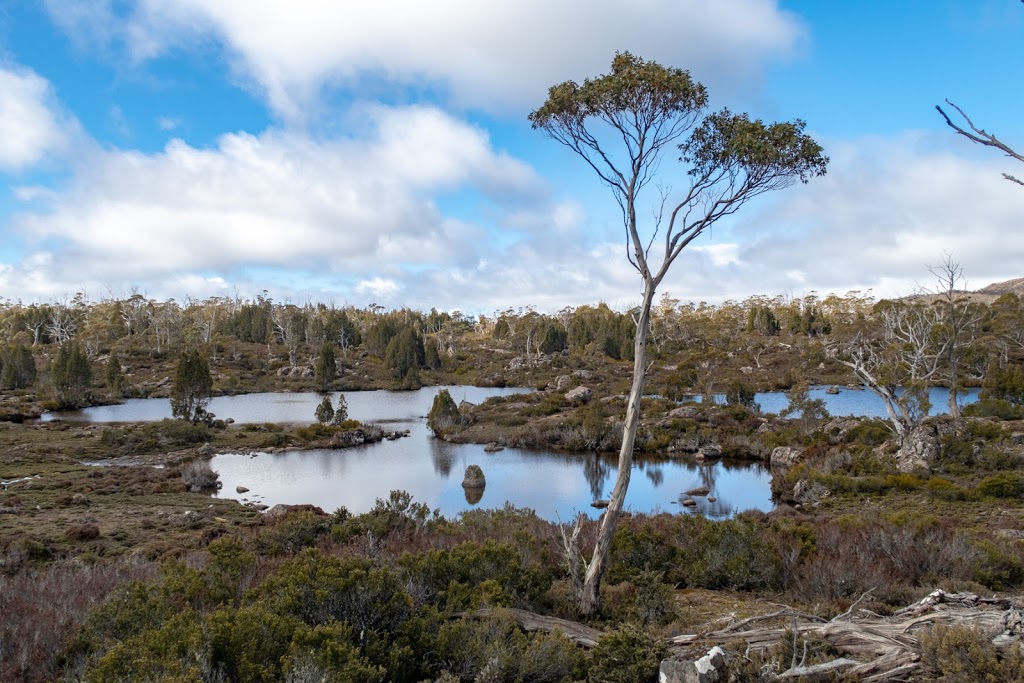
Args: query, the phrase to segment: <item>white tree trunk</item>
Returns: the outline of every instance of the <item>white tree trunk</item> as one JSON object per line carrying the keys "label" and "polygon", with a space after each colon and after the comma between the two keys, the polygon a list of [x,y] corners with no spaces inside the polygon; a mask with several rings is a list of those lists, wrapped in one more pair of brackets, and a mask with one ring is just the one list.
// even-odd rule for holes
{"label": "white tree trunk", "polygon": [[623,438],[619,453],[617,478],[606,509],[601,519],[598,535],[591,560],[587,566],[582,589],[577,597],[577,607],[581,615],[587,616],[595,614],[600,605],[599,589],[611,544],[624,503],[630,480],[633,461],[633,450],[639,423],[641,404],[646,376],[647,352],[647,340],[651,306],[656,285],[651,279],[645,277],[645,289],[637,324],[634,346],[634,362],[633,379],[627,403]]}

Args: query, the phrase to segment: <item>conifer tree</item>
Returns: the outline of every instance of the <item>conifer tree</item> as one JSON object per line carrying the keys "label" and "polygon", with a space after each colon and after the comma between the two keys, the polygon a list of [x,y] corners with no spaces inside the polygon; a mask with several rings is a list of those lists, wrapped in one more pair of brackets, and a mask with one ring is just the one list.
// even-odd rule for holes
{"label": "conifer tree", "polygon": [[213,382],[207,361],[196,349],[182,353],[175,375],[170,398],[173,416],[196,423],[211,416],[205,410],[211,398]]}

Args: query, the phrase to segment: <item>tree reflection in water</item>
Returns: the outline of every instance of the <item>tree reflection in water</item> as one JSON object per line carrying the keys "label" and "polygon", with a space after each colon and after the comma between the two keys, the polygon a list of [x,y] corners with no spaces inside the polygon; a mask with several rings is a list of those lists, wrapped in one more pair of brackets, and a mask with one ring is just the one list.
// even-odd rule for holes
{"label": "tree reflection in water", "polygon": [[[732,504],[720,497],[717,491],[715,476],[715,463],[704,462],[697,465],[698,482],[686,488],[680,494],[678,500],[681,507],[684,500],[691,499],[697,503],[696,507],[684,509],[712,518],[724,518],[731,515],[733,508]],[[706,496],[689,495],[684,492],[702,487],[707,488],[709,492]],[[716,498],[713,502],[708,499],[712,497]]]}
{"label": "tree reflection in water", "polygon": [[438,474],[444,477],[448,477],[451,472],[453,464],[453,451],[445,441],[437,438],[431,438],[428,440],[434,471]]}
{"label": "tree reflection in water", "polygon": [[610,470],[609,466],[605,463],[601,455],[592,452],[591,454],[584,456],[583,469],[584,475],[589,486],[593,501],[602,500],[604,489],[604,484],[608,476]]}

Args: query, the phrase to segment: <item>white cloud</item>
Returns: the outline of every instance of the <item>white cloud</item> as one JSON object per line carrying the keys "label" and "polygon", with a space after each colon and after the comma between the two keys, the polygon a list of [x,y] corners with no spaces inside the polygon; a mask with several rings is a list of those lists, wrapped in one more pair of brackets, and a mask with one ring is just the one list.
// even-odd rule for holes
{"label": "white cloud", "polygon": [[0,67],[0,170],[13,171],[25,169],[43,161],[46,157],[64,149],[75,126],[73,122],[59,112],[49,83],[30,69],[19,67]]}
{"label": "white cloud", "polygon": [[[845,288],[872,289],[879,296],[905,295],[930,280],[927,265],[939,264],[946,252],[962,265],[972,287],[1024,275],[1024,191],[1000,177],[1006,166],[1005,159],[986,154],[968,158],[954,155],[956,138],[912,133],[892,138],[870,138],[825,144],[833,159],[826,177],[779,193],[775,206],[743,215],[743,241],[738,257],[753,280],[747,283],[752,291],[778,292],[771,284],[792,280],[792,286],[827,292]],[[786,271],[800,271],[800,278],[788,278]],[[779,226],[775,231],[765,231],[767,225]]]}
{"label": "white cloud", "polygon": [[372,279],[360,281],[354,288],[356,294],[376,300],[392,300],[401,290],[399,284],[393,280],[377,277]]}
{"label": "white cloud", "polygon": [[[603,301],[620,308],[639,303],[641,283],[617,234],[606,241],[587,239],[606,207],[589,201],[585,212],[575,200],[545,197],[530,168],[493,150],[482,132],[434,111],[373,109],[375,126],[366,140],[319,141],[293,132],[225,135],[213,149],[197,149],[176,140],[161,153],[98,152],[70,192],[51,194],[52,211],[21,216],[17,227],[39,237],[28,260],[0,267],[0,292],[29,298],[59,296],[83,287],[95,292],[132,283],[155,297],[222,294],[230,287],[251,294],[268,287],[276,298],[317,299],[482,312],[529,304],[545,310]],[[684,251],[660,289],[684,300],[717,302],[760,294],[867,291],[880,296],[904,294],[930,279],[926,267],[951,252],[975,287],[1024,274],[1024,193],[1000,177],[1006,161],[998,157],[958,158],[942,145],[949,141],[912,135],[827,143],[833,162],[827,177],[774,194],[770,202],[744,208],[734,226],[724,226]],[[431,198],[438,192],[468,189],[490,198],[486,221],[448,216]],[[431,174],[402,163],[403,154],[413,154]],[[431,137],[444,143],[420,146],[409,142]]]}
{"label": "white cloud", "polygon": [[48,253],[44,278],[32,277],[30,263],[16,264],[0,282],[0,290],[45,296],[87,284],[91,288],[113,283],[149,283],[147,290],[182,296],[174,287],[190,284],[209,290],[212,276],[232,280],[255,268],[285,269],[333,277],[335,281],[371,283],[355,292],[384,294],[380,284],[418,268],[474,265],[488,242],[485,225],[444,215],[433,202],[436,193],[467,192],[497,215],[526,203],[547,202],[543,183],[528,165],[492,148],[486,132],[426,106],[392,108],[374,107],[360,111],[368,121],[366,138],[314,139],[302,133],[274,130],[258,135],[239,133],[222,136],[212,148],[200,149],[174,139],[157,154],[90,148],[79,164],[69,190],[23,187],[16,196],[46,208],[28,207],[12,219],[8,230],[21,237],[30,253]]}
{"label": "white cloud", "polygon": [[685,66],[711,85],[729,84],[738,90],[756,83],[764,61],[788,55],[804,31],[794,16],[779,9],[775,0],[738,0],[711,3],[700,0],[649,0],[639,3],[599,0],[480,2],[473,0],[437,0],[428,3],[406,0],[356,4],[317,0],[289,2],[252,2],[245,0],[137,0],[124,20],[112,10],[109,0],[92,5],[78,0],[46,0],[51,15],[70,35],[85,34],[97,45],[123,41],[134,59],[141,60],[213,37],[224,46],[240,79],[257,87],[275,110],[289,119],[302,119],[324,85],[398,84],[416,89],[444,89],[457,104],[496,109],[510,104],[520,107],[538,104],[551,84],[569,78],[580,79],[606,69],[615,50],[630,50],[647,58]]}

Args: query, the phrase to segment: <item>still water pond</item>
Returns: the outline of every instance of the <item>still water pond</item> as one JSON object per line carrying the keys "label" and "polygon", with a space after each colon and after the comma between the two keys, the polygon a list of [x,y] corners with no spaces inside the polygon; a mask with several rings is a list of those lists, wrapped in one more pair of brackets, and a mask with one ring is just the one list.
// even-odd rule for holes
{"label": "still water pond", "polygon": [[[481,445],[445,443],[432,437],[423,420],[440,386],[413,392],[345,392],[351,418],[384,424],[388,429],[410,429],[410,437],[346,450],[314,450],[250,455],[218,454],[211,462],[224,484],[220,496],[268,504],[312,503],[330,512],[343,505],[353,512],[365,512],[395,488],[410,492],[416,500],[451,516],[472,508],[497,508],[509,503],[534,509],[544,518],[568,520],[578,510],[597,516],[590,502],[608,497],[617,471],[614,457],[512,449],[486,454]],[[746,509],[771,510],[769,470],[756,463],[699,463],[690,459],[636,462],[627,502],[633,512],[688,511],[680,505],[686,491],[706,485],[716,499],[715,503],[699,496],[696,511],[711,517],[725,517]],[[321,393],[266,393],[214,398],[208,408],[220,418],[233,418],[237,423],[310,422]],[[133,399],[122,404],[44,416],[95,422],[148,421],[171,417],[167,399]],[[811,389],[811,398],[822,398],[833,415],[885,416],[881,403],[871,392],[845,389],[833,395],[818,387]],[[489,397],[518,393],[528,390],[460,387],[448,387],[456,401],[479,403]],[[488,483],[482,494],[464,491],[461,484],[466,465],[481,465]],[[787,405],[784,393],[759,393],[756,399],[765,412],[777,412]],[[947,393],[936,388],[930,397],[937,413],[945,410]],[[977,399],[976,390],[961,399],[965,404]],[[238,485],[250,490],[237,495]]]}
{"label": "still water pond", "polygon": [[[350,449],[293,451],[284,453],[218,454],[210,462],[224,484],[219,496],[269,504],[311,503],[331,512],[342,505],[354,512],[364,512],[395,489],[407,490],[414,498],[449,517],[471,508],[499,508],[508,503],[533,509],[544,518],[569,520],[578,510],[596,516],[590,502],[608,497],[616,474],[615,457],[514,449],[485,454],[482,445],[446,443],[431,436],[424,419],[440,386],[412,392],[345,392],[350,418],[383,424],[387,429],[410,430],[410,437]],[[635,464],[626,508],[639,512],[686,510],[679,503],[691,489],[706,485],[717,499],[713,504],[699,497],[697,511],[712,517],[725,517],[746,509],[771,510],[769,470],[756,463],[731,464],[675,460]],[[219,418],[233,418],[237,423],[310,422],[321,393],[269,393],[214,398],[209,407]],[[136,399],[117,406],[104,406],[46,417],[97,422],[160,420],[171,415],[167,399]],[[455,400],[479,403],[489,397],[524,392],[528,390],[460,387],[447,387]],[[481,465],[488,483],[479,498],[461,487],[464,470],[469,463]],[[235,493],[238,485],[250,489],[244,494]]]}

